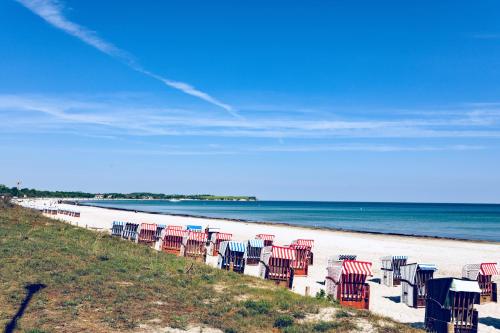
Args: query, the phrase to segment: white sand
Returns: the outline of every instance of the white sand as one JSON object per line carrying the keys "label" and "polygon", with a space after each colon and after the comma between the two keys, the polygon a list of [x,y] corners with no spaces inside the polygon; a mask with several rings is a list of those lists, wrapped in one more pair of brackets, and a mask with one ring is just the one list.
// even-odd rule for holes
{"label": "white sand", "polygon": [[[491,262],[500,262],[500,244],[397,236],[368,234],[309,229],[296,227],[230,221],[210,219],[139,213],[91,207],[64,205],[60,206],[81,212],[80,218],[57,215],[57,217],[83,227],[110,229],[113,221],[145,222],[169,225],[186,225],[191,224],[214,227],[233,234],[233,240],[247,240],[260,233],[276,234],[275,245],[290,244],[292,240],[299,238],[314,239],[314,265],[309,268],[309,276],[294,278],[294,292],[304,294],[306,286],[310,287],[312,295],[324,287],[319,282],[325,281],[327,258],[340,253],[357,254],[359,259],[373,262],[374,279],[381,278],[380,257],[387,255],[409,255],[409,262],[430,263],[436,264],[439,269],[434,277],[443,277],[448,276],[461,277],[462,266],[468,263]],[[370,310],[378,314],[391,317],[400,322],[423,324],[425,310],[411,308],[390,298],[400,296],[400,287],[387,287],[371,281],[371,289]],[[480,319],[480,332],[500,332],[500,303],[490,303],[477,306]],[[500,277],[496,276],[495,281],[500,283]]]}

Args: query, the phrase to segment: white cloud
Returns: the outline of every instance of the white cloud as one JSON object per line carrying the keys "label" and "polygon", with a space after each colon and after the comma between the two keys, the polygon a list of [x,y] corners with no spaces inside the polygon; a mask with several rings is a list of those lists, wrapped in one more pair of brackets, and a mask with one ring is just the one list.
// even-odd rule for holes
{"label": "white cloud", "polygon": [[[442,117],[405,118],[385,119],[377,119],[375,115],[369,120],[343,118],[334,120],[312,115],[299,119],[294,115],[282,115],[278,119],[257,114],[243,119],[221,117],[218,113],[200,115],[192,110],[174,109],[145,106],[143,100],[120,101],[118,104],[112,97],[110,101],[101,97],[97,100],[91,97],[67,98],[30,95],[0,95],[0,125],[0,130],[35,131],[50,128],[51,132],[85,129],[86,133],[94,135],[129,136],[179,136],[253,138],[295,138],[318,139],[345,138],[357,139],[368,138],[385,139],[398,138],[450,138],[454,139],[481,138],[500,138],[500,118],[491,110],[486,113],[472,111],[457,115]],[[23,123],[21,128],[14,125]]]}
{"label": "white cloud", "polygon": [[92,31],[85,27],[71,21],[64,16],[62,3],[53,0],[15,0],[46,21],[53,26],[77,38],[100,51],[110,56],[120,60],[134,70],[157,80],[168,86],[222,108],[234,116],[238,116],[237,112],[229,105],[220,101],[206,93],[197,89],[191,85],[186,83],[169,79],[155,73],[143,69],[133,58],[128,52],[122,50],[98,36],[96,32]]}

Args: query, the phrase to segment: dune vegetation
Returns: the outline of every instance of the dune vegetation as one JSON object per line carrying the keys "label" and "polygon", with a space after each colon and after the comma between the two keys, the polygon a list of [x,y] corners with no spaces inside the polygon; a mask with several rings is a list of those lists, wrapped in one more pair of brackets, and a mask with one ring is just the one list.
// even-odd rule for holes
{"label": "dune vegetation", "polygon": [[38,212],[0,202],[0,305],[0,327],[17,332],[119,332],[124,331],[147,332],[179,332],[186,329],[192,332],[377,332],[416,332],[417,330],[365,311],[348,310],[323,297],[303,297],[259,279],[219,270],[182,258],[156,251],[148,247],[77,227],[45,217]]}

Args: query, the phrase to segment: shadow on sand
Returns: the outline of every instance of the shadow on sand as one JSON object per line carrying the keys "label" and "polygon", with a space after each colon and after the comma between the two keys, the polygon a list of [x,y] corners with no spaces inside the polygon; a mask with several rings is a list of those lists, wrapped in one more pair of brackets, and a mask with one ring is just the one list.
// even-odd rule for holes
{"label": "shadow on sand", "polygon": [[401,303],[401,296],[384,296],[384,298],[388,299],[393,302],[396,303]]}
{"label": "shadow on sand", "polygon": [[500,329],[500,319],[498,318],[489,317],[485,317],[483,318],[479,318],[479,323],[489,326],[493,327],[496,329]]}
{"label": "shadow on sand", "polygon": [[17,325],[17,321],[22,317],[34,294],[35,294],[47,286],[43,284],[30,284],[25,287],[27,293],[17,312],[11,320],[5,327],[5,333],[12,333],[16,329]]}

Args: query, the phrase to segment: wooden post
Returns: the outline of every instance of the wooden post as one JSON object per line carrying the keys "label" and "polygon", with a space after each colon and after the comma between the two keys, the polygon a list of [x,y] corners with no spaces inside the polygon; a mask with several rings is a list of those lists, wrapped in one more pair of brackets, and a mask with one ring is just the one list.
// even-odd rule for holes
{"label": "wooden post", "polygon": [[310,294],[310,286],[306,286],[305,289],[305,295],[307,298]]}

